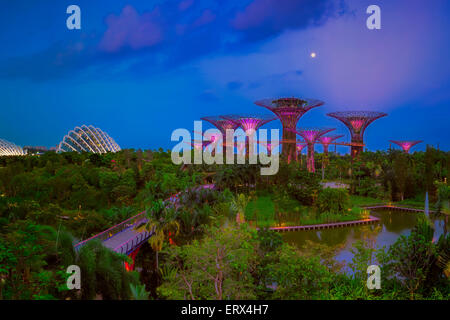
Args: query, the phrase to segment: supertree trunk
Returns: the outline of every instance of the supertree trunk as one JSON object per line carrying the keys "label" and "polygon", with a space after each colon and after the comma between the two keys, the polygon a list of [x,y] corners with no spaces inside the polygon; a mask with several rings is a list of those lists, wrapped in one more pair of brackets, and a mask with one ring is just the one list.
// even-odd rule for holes
{"label": "supertree trunk", "polygon": [[307,168],[309,172],[315,172],[314,154],[314,144],[309,143],[307,149],[308,153],[307,162]]}

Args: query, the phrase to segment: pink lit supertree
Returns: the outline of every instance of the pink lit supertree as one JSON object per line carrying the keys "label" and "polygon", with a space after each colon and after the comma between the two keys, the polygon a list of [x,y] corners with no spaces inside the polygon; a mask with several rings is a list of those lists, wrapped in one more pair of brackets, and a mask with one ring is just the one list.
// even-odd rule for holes
{"label": "pink lit supertree", "polygon": [[278,117],[282,124],[283,129],[282,138],[282,142],[283,146],[282,151],[282,156],[289,162],[293,159],[296,154],[296,137],[294,132],[292,132],[296,127],[299,120],[306,112],[315,107],[319,107],[325,103],[321,101],[312,99],[306,99],[291,97],[293,98],[268,99],[256,101],[255,104],[266,108],[270,110]]}
{"label": "pink lit supertree", "polygon": [[223,149],[223,153],[225,153],[225,149],[226,145],[225,143],[226,139],[226,130],[236,130],[239,126],[240,125],[232,121],[224,118],[220,116],[210,116],[206,117],[202,117],[201,120],[204,120],[209,122],[215,126],[220,131],[222,135]]}
{"label": "pink lit supertree", "polygon": [[336,130],[333,128],[299,128],[291,131],[301,136],[305,141],[307,145],[308,149],[307,164],[307,168],[309,172],[315,172],[314,155],[314,145],[317,140],[323,135],[331,131]]}
{"label": "pink lit supertree", "polygon": [[246,149],[246,153],[248,156],[250,149],[249,141],[249,137],[256,133],[257,130],[263,125],[267,124],[267,123],[276,119],[275,117],[268,115],[224,115],[220,116],[227,120],[231,121],[242,128],[246,134],[246,143],[245,141]]}
{"label": "pink lit supertree", "polygon": [[303,142],[301,141],[297,141],[296,146],[296,161],[299,161],[299,159],[301,163],[300,164],[302,167],[302,163],[301,154],[303,150],[307,145]]}
{"label": "pink lit supertree", "polygon": [[323,163],[323,167],[327,166],[329,162],[328,153],[329,148],[329,144],[341,137],[343,137],[343,135],[324,135],[320,137],[319,137],[318,141],[323,147],[324,158],[322,162]]}
{"label": "pink lit supertree", "polygon": [[343,135],[326,135],[319,137],[318,142],[323,145],[323,150],[325,155],[328,155],[329,145],[331,143],[339,138],[343,137]]}
{"label": "pink lit supertree", "polygon": [[362,111],[346,111],[342,112],[327,113],[328,116],[333,117],[343,122],[347,126],[350,131],[351,135],[351,141],[353,145],[351,147],[351,152],[352,158],[358,157],[363,150],[363,138],[365,129],[374,121],[382,117],[387,116],[387,114],[382,112]]}
{"label": "pink lit supertree", "polygon": [[409,153],[411,147],[412,147],[419,143],[424,142],[421,140],[401,141],[397,140],[388,140],[391,142],[396,144],[402,148],[402,149],[405,153]]}
{"label": "pink lit supertree", "polygon": [[270,156],[272,152],[278,145],[278,143],[269,142],[265,141],[258,141],[259,144],[265,146],[267,150],[267,154]]}
{"label": "pink lit supertree", "polygon": [[207,141],[201,140],[203,141],[191,141],[190,143],[192,147],[196,150],[202,150],[209,145],[213,141]]}
{"label": "pink lit supertree", "polygon": [[212,144],[217,145],[222,138],[220,132],[215,132],[208,134],[202,134],[202,132],[199,132],[193,131],[194,137],[196,133],[202,135],[202,136],[201,140],[191,140],[190,145],[196,150],[202,150]]}

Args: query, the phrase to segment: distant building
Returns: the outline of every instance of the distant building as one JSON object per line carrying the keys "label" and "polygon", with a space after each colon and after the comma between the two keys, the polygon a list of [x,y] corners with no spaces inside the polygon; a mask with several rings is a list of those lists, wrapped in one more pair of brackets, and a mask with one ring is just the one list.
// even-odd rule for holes
{"label": "distant building", "polygon": [[48,148],[44,146],[24,146],[23,149],[27,155],[38,155],[46,153],[46,152],[55,151],[55,148],[53,148],[54,150]]}
{"label": "distant building", "polygon": [[117,152],[121,150],[119,146],[109,135],[98,128],[91,126],[82,125],[81,127],[76,127],[67,134],[60,143],[57,149],[57,152],[87,152],[98,153]]}

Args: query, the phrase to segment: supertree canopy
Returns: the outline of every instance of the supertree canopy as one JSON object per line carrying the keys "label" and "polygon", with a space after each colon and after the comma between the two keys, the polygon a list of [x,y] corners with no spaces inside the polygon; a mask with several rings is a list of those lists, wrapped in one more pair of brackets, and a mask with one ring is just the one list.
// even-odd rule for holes
{"label": "supertree canopy", "polygon": [[296,146],[296,161],[301,160],[301,154],[303,150],[306,146],[306,144],[305,143],[301,141],[297,141]]}
{"label": "supertree canopy", "polygon": [[405,153],[409,153],[410,148],[414,146],[419,143],[423,142],[424,141],[420,140],[402,141],[396,140],[388,140],[391,142],[396,144],[400,146]]}
{"label": "supertree canopy", "polygon": [[382,117],[387,116],[387,114],[382,112],[364,111],[345,111],[341,112],[328,113],[327,115],[335,118],[343,122],[347,126],[350,131],[351,135],[351,142],[355,144],[351,146],[351,151],[352,157],[358,156],[363,150],[363,138],[365,129],[374,121]]}
{"label": "supertree canopy", "polygon": [[339,138],[343,137],[343,135],[324,135],[318,138],[318,142],[323,145],[324,150],[324,154],[328,154],[328,152],[329,144],[338,139]]}
{"label": "supertree canopy", "polygon": [[0,156],[14,156],[25,155],[25,153],[22,148],[16,145],[15,144],[2,139],[0,139]]}
{"label": "supertree canopy", "polygon": [[236,125],[240,126],[245,132],[250,131],[254,131],[258,130],[261,126],[267,123],[276,119],[277,118],[269,115],[224,115],[223,118],[232,122]]}
{"label": "supertree canopy", "polygon": [[116,152],[121,150],[114,140],[107,134],[98,128],[91,126],[82,125],[81,127],[77,127],[69,132],[63,139],[60,143],[58,147],[57,152],[86,152],[99,153]]}
{"label": "supertree canopy", "polygon": [[201,141],[191,141],[190,143],[193,148],[197,150],[203,150],[204,147],[208,146],[211,142],[212,141],[207,141],[203,140]]}
{"label": "supertree canopy", "polygon": [[246,139],[246,146],[247,144],[246,152],[248,155],[250,147],[248,143],[249,139],[249,135],[251,135],[257,131],[261,126],[267,123],[276,119],[276,117],[268,115],[224,115],[223,118],[231,121],[242,128],[247,134]]}
{"label": "supertree canopy", "polygon": [[319,107],[325,103],[321,101],[312,99],[306,99],[291,97],[293,98],[268,99],[256,101],[255,104],[266,108],[274,112],[281,122],[283,127],[282,139],[283,146],[282,151],[282,155],[289,163],[296,153],[296,140],[295,133],[291,131],[295,129],[299,120],[306,112],[315,107]]}
{"label": "supertree canopy", "polygon": [[322,144],[323,148],[324,157],[322,161],[322,166],[325,167],[329,164],[328,152],[329,148],[329,144],[341,137],[343,137],[343,135],[324,135],[318,138],[318,142]]}
{"label": "supertree canopy", "polygon": [[323,135],[331,131],[336,130],[333,128],[299,128],[291,131],[299,135],[304,139],[306,143],[308,148],[307,167],[309,172],[315,172],[314,157],[314,143]]}
{"label": "supertree canopy", "polygon": [[236,130],[239,126],[240,125],[232,121],[227,119],[225,119],[220,116],[210,116],[206,117],[202,117],[201,120],[204,120],[209,122],[214,125],[217,129],[219,129],[224,137],[225,137],[226,133],[226,130],[229,129]]}
{"label": "supertree canopy", "polygon": [[223,117],[219,116],[209,116],[207,117],[202,117],[201,120],[204,120],[209,122],[215,126],[221,132],[222,136],[223,148],[223,153],[226,147],[225,143],[226,135],[226,130],[236,130],[239,126],[239,125],[232,121],[228,119],[224,119]]}

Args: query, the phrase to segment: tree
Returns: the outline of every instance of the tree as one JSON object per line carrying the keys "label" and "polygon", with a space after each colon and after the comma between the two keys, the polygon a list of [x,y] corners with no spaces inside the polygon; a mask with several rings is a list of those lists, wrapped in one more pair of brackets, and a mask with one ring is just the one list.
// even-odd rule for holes
{"label": "tree", "polygon": [[445,183],[436,181],[435,183],[438,193],[438,200],[436,203],[436,207],[438,212],[441,212],[450,215],[450,206],[449,201],[450,203],[450,186]]}
{"label": "tree", "polygon": [[407,154],[403,153],[405,152],[400,152],[396,154],[396,155],[393,162],[393,168],[395,173],[394,178],[395,176],[395,183],[397,186],[399,190],[400,194],[400,200],[403,201],[405,192],[407,179],[408,175],[409,163],[407,158]]}
{"label": "tree", "polygon": [[272,298],[286,300],[298,300],[327,298],[329,287],[333,279],[333,275],[326,266],[322,265],[318,257],[311,258],[303,256],[297,249],[286,244],[285,243],[277,253],[279,260],[268,265],[266,269],[269,274],[272,278],[276,285],[275,291]]}
{"label": "tree", "polygon": [[348,190],[339,188],[338,189],[332,188],[324,188],[319,194],[316,204],[320,213],[330,212],[328,213],[343,213],[347,212],[347,211],[350,206]]}
{"label": "tree", "polygon": [[152,233],[152,235],[149,239],[148,242],[156,254],[156,264],[155,268],[159,269],[158,253],[162,250],[163,244],[168,238],[177,236],[180,228],[178,221],[176,220],[177,216],[176,212],[174,208],[165,204],[162,200],[154,202],[152,208],[150,209],[147,217],[148,221],[144,225],[139,227],[137,231],[141,232],[145,230]]}
{"label": "tree", "polygon": [[412,299],[419,290],[420,290],[426,279],[433,263],[436,261],[436,249],[432,241],[434,231],[427,219],[422,215],[419,219],[418,223],[409,236],[401,235],[395,243],[390,247],[389,252],[391,259],[390,263],[393,269],[400,277],[401,281],[408,291]]}
{"label": "tree", "polygon": [[81,269],[81,299],[95,299],[98,294],[103,298],[108,300],[131,299],[131,294],[130,284],[138,285],[138,274],[135,272],[129,272],[124,269],[124,262],[129,259],[126,255],[119,254],[103,246],[100,240],[94,239],[85,244],[78,253],[75,262]]}
{"label": "tree", "polygon": [[240,224],[241,223],[245,222],[245,211],[249,201],[249,198],[243,194],[238,194],[240,195],[236,196],[232,199],[231,205],[232,211],[233,209],[236,213],[236,223]]}
{"label": "tree", "polygon": [[435,160],[436,156],[435,153],[435,149],[431,146],[427,145],[424,160],[425,167],[424,174],[425,185],[426,191],[428,191],[430,195],[430,196],[434,197],[435,190],[434,183],[434,174]]}
{"label": "tree", "polygon": [[0,280],[2,283],[0,289],[0,295],[7,299],[54,299],[58,297],[62,297],[61,289],[65,284],[65,279],[64,272],[60,265],[65,262],[70,255],[69,251],[73,249],[71,241],[68,248],[64,235],[59,245],[55,245],[57,234],[55,230],[48,226],[38,225],[22,220],[8,226],[7,233],[0,235]]}
{"label": "tree", "polygon": [[318,174],[312,173],[305,170],[299,170],[292,165],[290,165],[291,170],[288,174],[287,179],[279,181],[277,188],[283,189],[282,188],[286,189],[289,194],[295,199],[299,201],[302,205],[312,205],[314,202],[319,192],[322,188],[320,182]]}
{"label": "tree", "polygon": [[100,188],[107,194],[109,203],[113,202],[115,198],[113,192],[114,188],[119,184],[120,179],[118,174],[104,169],[99,172],[99,180]]}
{"label": "tree", "polygon": [[252,233],[244,223],[239,227],[231,225],[219,228],[212,227],[203,240],[194,240],[191,244],[183,246],[172,246],[166,249],[167,256],[166,264],[177,271],[165,277],[163,284],[157,290],[162,297],[169,299],[188,299],[192,300],[205,299],[255,299],[255,287],[251,272],[256,268],[256,260],[255,241]]}

